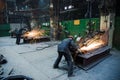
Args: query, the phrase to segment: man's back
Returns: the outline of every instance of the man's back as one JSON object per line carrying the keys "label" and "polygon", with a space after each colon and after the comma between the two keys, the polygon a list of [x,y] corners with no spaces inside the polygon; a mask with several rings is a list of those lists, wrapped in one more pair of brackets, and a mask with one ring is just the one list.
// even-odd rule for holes
{"label": "man's back", "polygon": [[73,40],[69,38],[66,39],[64,39],[58,46],[58,51],[65,52],[67,52],[65,51],[69,49],[70,42]]}

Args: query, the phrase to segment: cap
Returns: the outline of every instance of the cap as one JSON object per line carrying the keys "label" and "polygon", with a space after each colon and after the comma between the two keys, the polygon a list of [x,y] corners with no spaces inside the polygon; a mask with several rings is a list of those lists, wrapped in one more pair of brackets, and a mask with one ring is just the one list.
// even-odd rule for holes
{"label": "cap", "polygon": [[79,42],[81,39],[81,37],[77,37],[76,41]]}
{"label": "cap", "polygon": [[72,38],[73,40],[73,36],[71,35],[69,35],[68,38]]}

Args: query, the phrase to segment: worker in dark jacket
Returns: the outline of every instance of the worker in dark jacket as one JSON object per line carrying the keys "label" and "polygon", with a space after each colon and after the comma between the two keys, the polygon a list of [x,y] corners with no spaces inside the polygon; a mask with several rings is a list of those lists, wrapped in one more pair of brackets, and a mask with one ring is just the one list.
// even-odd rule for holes
{"label": "worker in dark jacket", "polygon": [[16,44],[18,44],[19,46],[20,42],[21,36],[24,30],[27,30],[25,28],[21,28],[21,29],[17,31],[16,36]]}
{"label": "worker in dark jacket", "polygon": [[73,37],[71,36],[68,38],[63,40],[58,46],[58,57],[56,61],[55,62],[53,67],[55,68],[59,68],[58,67],[60,60],[61,62],[62,56],[64,56],[66,61],[67,61],[68,67],[68,77],[72,76],[73,72],[73,62],[72,55],[70,51],[71,51],[71,49],[77,50],[77,46],[75,44],[73,40]]}

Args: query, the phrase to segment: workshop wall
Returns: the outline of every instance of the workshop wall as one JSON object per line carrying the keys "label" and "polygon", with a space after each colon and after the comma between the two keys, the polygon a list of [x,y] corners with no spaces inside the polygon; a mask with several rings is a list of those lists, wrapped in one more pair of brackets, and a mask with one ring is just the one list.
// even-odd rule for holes
{"label": "workshop wall", "polygon": [[[69,30],[67,31],[71,34],[69,35],[76,35],[85,36],[87,28],[87,25],[89,21],[89,19],[78,19],[78,20],[64,21],[61,22],[61,23],[63,26],[64,30]],[[96,23],[94,24],[96,25],[92,26],[96,32],[97,29],[98,30],[99,30],[100,20],[99,18],[92,18],[91,21]]]}
{"label": "workshop wall", "polygon": [[0,37],[7,36],[11,35],[9,33],[10,28],[10,24],[0,24]]}
{"label": "workshop wall", "polygon": [[50,23],[48,22],[44,23],[42,23],[41,27],[39,28],[45,30],[45,35],[48,36],[50,35]]}

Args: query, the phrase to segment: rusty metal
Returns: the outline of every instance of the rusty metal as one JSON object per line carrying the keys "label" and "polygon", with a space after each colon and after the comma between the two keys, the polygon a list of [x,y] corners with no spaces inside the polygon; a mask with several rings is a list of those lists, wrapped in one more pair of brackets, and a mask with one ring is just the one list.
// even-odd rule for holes
{"label": "rusty metal", "polygon": [[[108,37],[104,36],[107,35],[109,35],[105,32],[103,33],[99,33],[90,38],[86,38],[88,39],[83,42],[79,43],[80,49],[79,50],[80,54],[77,54],[77,57],[75,54],[75,58],[76,57],[74,61],[77,63],[75,64],[77,64],[82,68],[86,70],[92,67],[98,63],[102,60],[107,56],[109,55],[110,47],[106,45],[108,45]],[[82,46],[80,45],[83,44]]]}
{"label": "rusty metal", "polygon": [[[107,34],[105,32],[101,34],[100,32],[96,34],[94,36],[89,38],[90,37],[88,37],[82,40],[85,40],[80,42],[81,43],[78,43],[80,47],[80,52],[85,53],[83,54],[90,52],[91,52],[106,45],[107,45],[108,41],[108,39],[105,39],[109,37],[103,36]],[[81,47],[81,45],[82,45],[82,46]]]}
{"label": "rusty metal", "polygon": [[46,36],[45,36],[44,32],[45,34],[45,30],[41,30],[36,28],[37,29],[34,29],[25,33],[23,36],[22,34],[23,38],[23,42],[26,43],[33,43],[46,41],[50,41],[50,37]]}
{"label": "rusty metal", "polygon": [[30,38],[32,39],[24,38],[23,41],[25,43],[32,43],[43,42],[50,41],[50,37],[46,36],[42,36],[42,37],[34,39]]}
{"label": "rusty metal", "polygon": [[77,56],[75,61],[78,66],[86,70],[92,67],[97,64],[101,61],[107,56],[111,54],[109,54],[110,50],[110,47],[108,46],[103,46],[105,47],[98,48],[98,49],[93,51],[89,53],[89,52],[85,54],[80,54]]}

